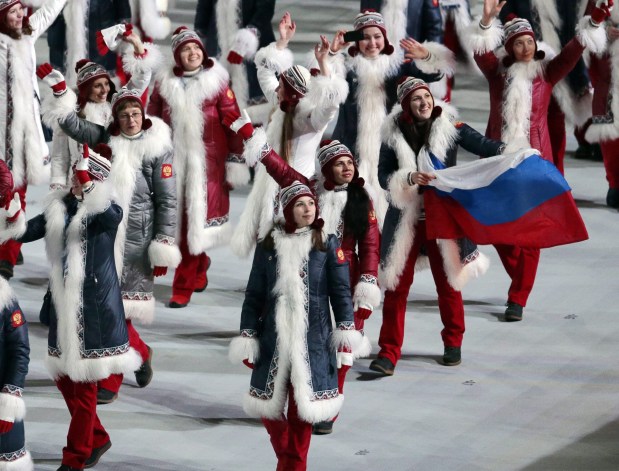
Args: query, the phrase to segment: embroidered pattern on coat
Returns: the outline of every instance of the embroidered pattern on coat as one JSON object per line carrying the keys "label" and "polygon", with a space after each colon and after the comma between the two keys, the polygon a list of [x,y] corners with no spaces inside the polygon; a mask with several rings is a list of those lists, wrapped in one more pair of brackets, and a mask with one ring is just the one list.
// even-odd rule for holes
{"label": "embroidered pattern on coat", "polygon": [[242,155],[231,153],[226,157],[226,162],[230,163],[234,163],[245,164],[245,160],[242,156]]}
{"label": "embroidered pattern on coat", "polygon": [[373,285],[377,285],[377,279],[375,276],[368,274],[362,274],[359,279],[359,282],[363,282],[368,283]]}
{"label": "embroidered pattern on coat", "polygon": [[259,389],[253,386],[250,387],[249,395],[258,399],[267,400],[272,399],[274,391],[275,379],[278,371],[279,355],[279,348],[276,346],[269,368],[269,372],[267,378],[266,385],[264,390]]}
{"label": "embroidered pattern on coat", "polygon": [[13,385],[9,384],[5,384],[7,385],[4,385],[1,391],[3,393],[7,393],[14,396],[21,397],[23,392],[23,388]]}
{"label": "embroidered pattern on coat", "polygon": [[611,90],[608,94],[606,106],[606,113],[604,116],[596,115],[592,116],[592,124],[609,124],[614,123],[614,115],[612,111],[612,105],[613,95]]}
{"label": "embroidered pattern on coat", "polygon": [[156,234],[154,239],[156,243],[157,242],[162,243],[162,244],[171,246],[175,244],[175,239],[174,237],[161,234]]}
{"label": "embroidered pattern on coat", "polygon": [[7,85],[7,93],[6,124],[5,147],[5,154],[4,159],[9,169],[12,169],[13,150],[12,147],[11,131],[13,118],[13,105],[14,107],[12,96],[12,82],[11,78],[13,73],[12,71],[13,65],[12,67],[13,58],[12,60],[11,48],[9,48],[7,52],[7,68],[5,82]]}
{"label": "embroidered pattern on coat", "polygon": [[119,355],[123,354],[128,352],[130,347],[129,342],[128,342],[120,346],[97,349],[89,349],[82,353],[82,358],[101,358]]}
{"label": "embroidered pattern on coat", "polygon": [[22,449],[12,452],[4,453],[0,454],[0,462],[12,462],[17,460],[25,456],[26,455],[26,451],[25,447],[20,448]]}
{"label": "embroidered pattern on coat", "polygon": [[208,219],[207,219],[205,223],[204,228],[207,228],[221,226],[228,222],[230,216],[226,215],[224,216]]}
{"label": "embroidered pattern on coat", "polygon": [[253,329],[242,329],[240,333],[240,336],[244,338],[256,338],[258,335],[257,331]]}
{"label": "embroidered pattern on coat", "polygon": [[148,301],[152,299],[153,297],[153,292],[131,292],[123,291],[122,294],[122,299],[124,300],[143,301]]}
{"label": "embroidered pattern on coat", "polygon": [[462,260],[462,264],[465,265],[472,262],[478,258],[480,254],[480,253],[477,248],[474,251],[469,254]]}

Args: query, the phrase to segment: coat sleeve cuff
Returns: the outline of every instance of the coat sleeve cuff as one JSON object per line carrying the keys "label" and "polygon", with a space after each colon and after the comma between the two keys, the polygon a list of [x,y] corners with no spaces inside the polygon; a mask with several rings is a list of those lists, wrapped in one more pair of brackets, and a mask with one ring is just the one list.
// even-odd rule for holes
{"label": "coat sleeve cuff", "polygon": [[237,31],[235,38],[234,45],[233,49],[240,55],[245,58],[252,58],[256,53],[258,49],[259,45],[259,40],[257,36],[251,29],[247,28],[242,28]]}
{"label": "coat sleeve cuff", "polygon": [[43,96],[41,111],[42,111],[42,120],[44,124],[53,129],[57,128],[58,123],[72,113],[76,112],[77,108],[77,96],[73,90],[67,89],[66,93],[57,98],[50,93],[44,93]]}
{"label": "coat sleeve cuff", "polygon": [[11,394],[10,392],[6,392],[6,386],[0,393],[0,420],[10,421],[13,422],[23,420],[26,413],[25,403],[21,397],[21,390],[19,387],[19,394]]}
{"label": "coat sleeve cuff", "polygon": [[443,45],[438,43],[425,41],[423,44],[429,52],[429,57],[425,59],[419,59],[414,61],[418,69],[422,72],[428,74],[442,73],[448,76],[453,76],[455,72],[455,57],[452,51]]}
{"label": "coat sleeve cuff", "polygon": [[243,360],[247,360],[251,363],[255,363],[259,357],[260,349],[256,331],[252,330],[243,330],[240,336],[233,338],[230,344],[229,351],[229,360],[235,364],[241,363]]}
{"label": "coat sleeve cuff", "polygon": [[361,279],[356,285],[352,299],[355,310],[359,307],[363,307],[363,305],[370,305],[374,310],[380,305],[381,297],[381,291],[377,283],[377,279],[375,276],[367,275],[362,275]]}
{"label": "coat sleeve cuff", "polygon": [[581,45],[583,46],[591,52],[596,54],[604,52],[606,48],[607,41],[606,28],[595,25],[591,20],[591,16],[587,15],[580,20],[576,28],[576,37]]}
{"label": "coat sleeve cuff", "polygon": [[163,62],[163,57],[161,52],[157,46],[151,43],[149,43],[144,45],[146,52],[141,56],[136,56],[132,48],[122,55],[123,70],[132,75],[142,75],[151,74],[158,69]]}
{"label": "coat sleeve cuff", "polygon": [[265,157],[272,149],[270,145],[268,144],[265,130],[261,127],[255,129],[254,132],[250,138],[244,142],[244,149],[242,157],[248,166],[253,167]]}
{"label": "coat sleeve cuff", "polygon": [[256,54],[254,61],[257,67],[263,67],[278,74],[293,66],[293,53],[288,49],[281,50],[276,47],[276,43],[274,42],[260,49]]}
{"label": "coat sleeve cuff", "polygon": [[411,203],[418,193],[417,189],[418,185],[409,185],[408,181],[409,169],[400,169],[393,174],[389,180],[388,187],[391,199],[396,206],[401,209],[405,208],[409,204]]}
{"label": "coat sleeve cuff", "polygon": [[111,183],[94,181],[89,189],[84,191],[84,198],[82,203],[85,207],[88,214],[98,214],[104,212],[111,205]]}
{"label": "coat sleeve cuff", "polygon": [[345,102],[348,94],[348,84],[344,78],[335,73],[330,76],[318,75],[311,80],[308,92],[305,99],[312,103],[315,109],[324,109],[330,107],[336,107]]}
{"label": "coat sleeve cuff", "polygon": [[233,188],[239,188],[247,185],[250,180],[250,174],[249,169],[241,155],[230,154],[226,162],[226,181]]}
{"label": "coat sleeve cuff", "polygon": [[17,219],[13,222],[10,222],[7,220],[6,213],[0,217],[0,243],[2,244],[9,240],[18,239],[24,235],[27,229],[27,225],[24,212],[25,211],[21,210],[18,215]]}
{"label": "coat sleeve cuff", "polygon": [[162,267],[176,268],[181,260],[181,253],[173,237],[166,236],[159,234],[157,234],[150,244],[148,249],[148,253],[152,268],[156,266]]}
{"label": "coat sleeve cuff", "polygon": [[354,322],[341,322],[336,324],[336,329],[333,331],[331,339],[331,347],[336,351],[340,350],[349,351],[354,355],[362,347],[362,335],[357,329],[356,331]]}
{"label": "coat sleeve cuff", "polygon": [[480,25],[480,21],[475,21],[471,23],[467,37],[468,48],[476,54],[483,54],[492,51],[501,45],[503,41],[504,33],[503,29],[499,20],[495,18],[487,29],[483,29]]}

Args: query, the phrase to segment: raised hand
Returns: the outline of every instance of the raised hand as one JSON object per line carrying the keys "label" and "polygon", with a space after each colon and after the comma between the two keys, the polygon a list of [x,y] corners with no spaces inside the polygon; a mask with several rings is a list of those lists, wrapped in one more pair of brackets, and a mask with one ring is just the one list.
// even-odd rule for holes
{"label": "raised hand", "polygon": [[483,10],[482,17],[482,23],[485,25],[490,25],[490,24],[494,18],[498,17],[500,12],[507,2],[507,0],[484,0]]}
{"label": "raised hand", "polygon": [[342,48],[346,47],[349,43],[345,42],[344,39],[344,34],[347,32],[344,30],[338,30],[335,35],[331,43],[330,47],[331,51],[335,53],[340,51]]}
{"label": "raised hand", "polygon": [[415,40],[411,38],[407,38],[400,40],[400,47],[405,51],[404,58],[404,62],[408,63],[416,59],[424,59],[428,57],[429,51],[422,44]]}
{"label": "raised hand", "polygon": [[326,36],[322,35],[320,37],[320,42],[315,45],[314,50],[314,54],[319,64],[323,61],[328,57],[329,50],[330,48],[330,44]]}
{"label": "raised hand", "polygon": [[602,23],[611,15],[610,11],[611,11],[614,5],[613,0],[597,0],[594,8],[591,13],[591,20],[594,24],[599,26]]}
{"label": "raised hand", "polygon": [[53,69],[49,63],[43,63],[37,68],[36,73],[39,79],[40,79],[52,89],[54,96],[58,97],[64,94],[67,90],[65,79],[62,73],[57,70]]}
{"label": "raised hand", "polygon": [[279,30],[280,38],[277,42],[277,48],[281,49],[285,48],[296,33],[296,23],[293,21],[289,12],[285,12],[279,24]]}

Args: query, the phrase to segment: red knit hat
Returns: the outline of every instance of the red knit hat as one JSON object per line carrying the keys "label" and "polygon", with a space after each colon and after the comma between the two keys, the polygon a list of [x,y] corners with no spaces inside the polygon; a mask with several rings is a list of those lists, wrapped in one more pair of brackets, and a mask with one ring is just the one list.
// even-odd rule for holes
{"label": "red knit hat", "polygon": [[[394,48],[390,43],[388,39],[383,16],[378,12],[372,9],[366,9],[355,17],[353,24],[355,31],[361,31],[370,27],[377,27],[382,33],[385,45],[381,53],[382,54],[390,55],[394,52]],[[348,53],[354,57],[359,53],[358,42],[356,45],[349,48]]]}
{"label": "red knit hat", "polygon": [[180,52],[183,46],[190,43],[194,43],[199,46],[203,53],[203,60],[202,65],[207,69],[213,66],[213,61],[209,57],[199,36],[195,31],[190,30],[185,26],[179,26],[174,32],[172,36],[172,49],[173,55],[176,65],[174,68],[174,74],[177,76],[183,76],[184,70],[181,65],[180,56]]}
{"label": "red knit hat", "polygon": [[79,106],[82,107],[88,102],[88,96],[90,92],[92,84],[99,78],[107,78],[110,88],[107,99],[110,101],[115,92],[115,86],[109,74],[105,68],[89,59],[82,59],[76,63],[75,70],[77,75],[78,101]]}
{"label": "red knit hat", "polygon": [[319,213],[317,201],[316,197],[309,187],[299,181],[294,181],[292,184],[281,189],[279,195],[280,201],[283,211],[285,222],[285,226],[284,228],[286,233],[293,233],[297,229],[297,225],[294,219],[294,205],[297,200],[302,197],[307,196],[311,197],[315,203],[316,211],[315,218],[310,227],[320,229],[324,226],[324,221],[318,217]]}
{"label": "red knit hat", "polygon": [[324,186],[326,190],[333,190],[337,184],[334,180],[333,173],[333,166],[341,157],[350,157],[354,166],[354,172],[353,181],[363,186],[363,180],[359,178],[359,174],[356,162],[348,147],[337,140],[325,140],[320,143],[320,147],[318,151],[317,158],[321,167],[321,171],[325,179]]}

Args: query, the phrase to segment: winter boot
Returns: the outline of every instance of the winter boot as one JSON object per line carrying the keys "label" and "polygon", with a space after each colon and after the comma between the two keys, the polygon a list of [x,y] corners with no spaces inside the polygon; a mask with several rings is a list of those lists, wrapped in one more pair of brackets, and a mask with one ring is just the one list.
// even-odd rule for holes
{"label": "winter boot", "polygon": [[144,361],[140,368],[135,371],[135,375],[136,381],[139,387],[142,388],[146,387],[152,380],[153,372],[151,364],[152,359],[153,351],[151,347],[147,346],[149,354],[148,359]]}
{"label": "winter boot", "polygon": [[457,347],[445,346],[444,353],[442,359],[444,366],[455,366],[461,364],[461,347]]}
{"label": "winter boot", "polygon": [[112,445],[110,440],[100,447],[93,449],[91,454],[89,458],[85,461],[84,469],[92,468],[97,464],[103,454],[110,449]]}
{"label": "winter boot", "polygon": [[322,421],[317,423],[313,424],[312,430],[312,434],[315,435],[325,435],[330,434],[332,433],[334,421]]}
{"label": "winter boot", "polygon": [[509,301],[507,304],[507,307],[505,311],[504,320],[507,322],[514,322],[521,321],[523,316],[523,306],[520,305],[514,302]]}
{"label": "winter boot", "polygon": [[381,373],[386,376],[392,376],[394,373],[395,366],[389,359],[382,357],[378,357],[372,361],[369,367],[370,370],[375,371]]}
{"label": "winter boot", "polygon": [[606,203],[608,207],[619,209],[619,188],[609,188],[606,198]]}

